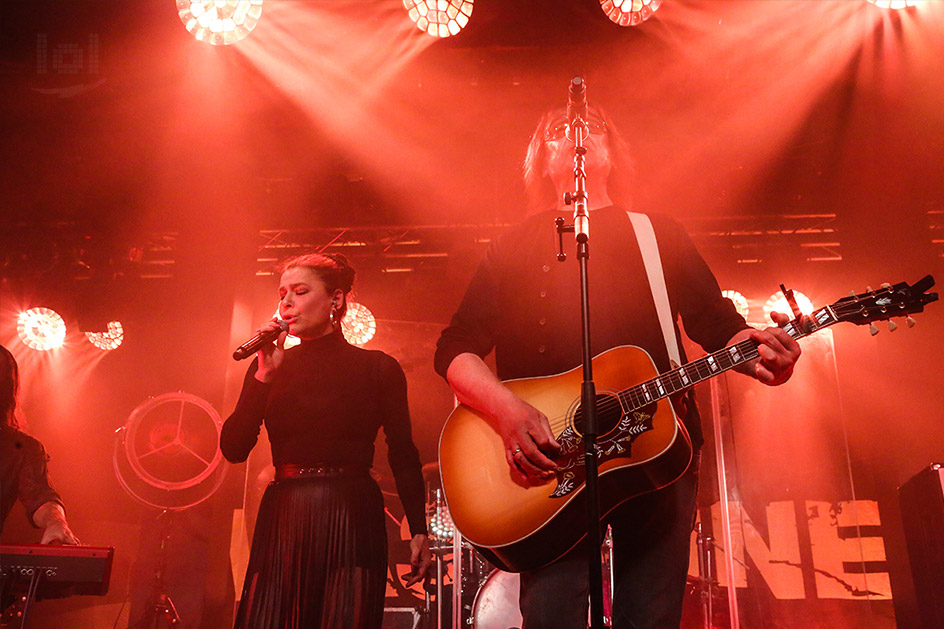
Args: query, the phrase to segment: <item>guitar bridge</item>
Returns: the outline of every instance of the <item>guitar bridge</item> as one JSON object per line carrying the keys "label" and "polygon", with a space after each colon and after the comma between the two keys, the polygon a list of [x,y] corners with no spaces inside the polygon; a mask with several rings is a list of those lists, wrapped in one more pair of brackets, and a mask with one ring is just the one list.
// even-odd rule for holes
{"label": "guitar bridge", "polygon": [[[638,410],[623,415],[615,429],[600,437],[595,445],[595,451],[598,465],[602,462],[615,458],[631,458],[633,443],[639,435],[653,429],[653,414]],[[551,498],[560,498],[568,495],[585,482],[585,455],[582,436],[574,430],[573,426],[569,426],[556,438],[561,446],[561,452],[558,459],[559,465],[555,472],[557,477],[557,485],[550,495]]]}

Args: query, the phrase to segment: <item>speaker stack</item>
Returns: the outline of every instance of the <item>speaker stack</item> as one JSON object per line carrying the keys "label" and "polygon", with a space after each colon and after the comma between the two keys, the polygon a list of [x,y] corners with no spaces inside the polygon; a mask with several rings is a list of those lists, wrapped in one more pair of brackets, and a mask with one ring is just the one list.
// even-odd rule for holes
{"label": "speaker stack", "polygon": [[929,628],[944,627],[944,538],[944,464],[933,463],[910,479],[899,488],[899,498],[906,540],[920,616],[923,626]]}

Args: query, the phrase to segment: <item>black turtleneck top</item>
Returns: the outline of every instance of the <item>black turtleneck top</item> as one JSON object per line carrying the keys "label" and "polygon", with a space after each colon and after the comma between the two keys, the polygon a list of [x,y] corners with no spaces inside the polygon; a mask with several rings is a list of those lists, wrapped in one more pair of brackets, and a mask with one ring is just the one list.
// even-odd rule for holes
{"label": "black turtleneck top", "polygon": [[426,533],[424,488],[419,455],[412,438],[405,376],[398,362],[386,353],[354,347],[338,331],[317,339],[304,341],[286,351],[283,363],[271,383],[260,382],[254,377],[259,363],[254,360],[245,377],[243,388],[235,409],[221,429],[221,450],[230,462],[244,462],[257,441],[261,424],[265,423],[274,465],[291,464],[306,466],[329,464],[368,470],[373,463],[375,437],[382,426],[388,446],[388,459],[412,534]]}

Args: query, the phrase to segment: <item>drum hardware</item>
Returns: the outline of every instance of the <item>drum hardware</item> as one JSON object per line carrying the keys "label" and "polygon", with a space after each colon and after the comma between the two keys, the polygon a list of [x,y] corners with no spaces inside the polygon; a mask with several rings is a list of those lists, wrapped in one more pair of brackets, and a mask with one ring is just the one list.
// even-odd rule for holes
{"label": "drum hardware", "polygon": [[[434,464],[429,464],[423,468],[427,480],[427,521],[429,533],[430,547],[435,563],[435,586],[426,592],[426,613],[432,627],[436,629],[463,629],[471,624],[475,596],[487,581],[493,568],[462,536],[454,527],[442,490],[438,485],[438,468],[434,468]],[[451,586],[445,583],[450,562],[452,565],[453,580]]]}
{"label": "drum hardware", "polygon": [[695,542],[698,565],[698,577],[688,576],[686,588],[686,601],[683,607],[682,627],[689,629],[715,629],[726,628],[731,625],[728,611],[727,588],[721,586],[717,580],[714,570],[716,549],[720,549],[713,537],[704,533],[701,521],[697,522],[695,528],[696,537]]}
{"label": "drum hardware", "polygon": [[615,582],[613,556],[613,537],[612,528],[608,523],[606,532],[603,538],[601,563],[603,572],[603,622],[605,626],[612,627],[612,599],[613,583]]}
{"label": "drum hardware", "polygon": [[[519,574],[504,572],[495,568],[482,582],[476,594],[467,624],[475,629],[515,629],[522,626],[523,621],[519,606],[520,582]],[[608,524],[601,548],[601,562],[603,573],[603,598],[604,624],[612,627],[612,585],[614,581],[613,562],[613,537],[611,528]]]}
{"label": "drum hardware", "polygon": [[699,521],[696,525],[696,544],[699,573],[700,597],[704,629],[710,629],[713,612],[712,608],[713,602],[713,590],[715,583],[713,573],[713,538],[704,534],[702,525]]}
{"label": "drum hardware", "polygon": [[495,569],[488,576],[482,586],[478,591],[474,600],[471,614],[466,623],[475,629],[506,629],[521,628],[523,621],[519,608],[520,574],[505,572]]}
{"label": "drum hardware", "polygon": [[[462,617],[462,602],[464,589],[462,577],[464,570],[462,535],[456,530],[453,537],[453,565],[454,575],[458,575],[458,578],[454,579],[452,595],[452,629],[460,629]],[[441,626],[437,629],[443,629]]]}
{"label": "drum hardware", "polygon": [[[447,571],[446,555],[451,551],[453,539],[456,533],[444,499],[442,489],[438,487],[432,489],[428,487],[427,512],[430,545],[435,561],[435,590],[436,612],[436,629],[445,629],[445,609],[443,604],[444,590],[444,581]],[[427,590],[426,597],[427,610],[431,612],[430,594]],[[454,575],[456,569],[454,565]]]}

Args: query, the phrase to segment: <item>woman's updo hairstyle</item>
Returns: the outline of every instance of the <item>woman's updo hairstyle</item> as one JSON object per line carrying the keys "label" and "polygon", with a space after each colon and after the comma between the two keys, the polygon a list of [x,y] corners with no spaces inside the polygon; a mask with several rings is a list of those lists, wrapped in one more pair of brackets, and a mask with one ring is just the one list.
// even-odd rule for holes
{"label": "woman's updo hairstyle", "polygon": [[319,253],[310,253],[296,256],[285,261],[281,266],[282,273],[291,268],[298,267],[305,267],[315,273],[324,285],[329,294],[339,289],[344,293],[344,298],[338,309],[338,317],[343,317],[346,311],[348,294],[352,291],[356,273],[345,255],[338,253],[323,254]]}

